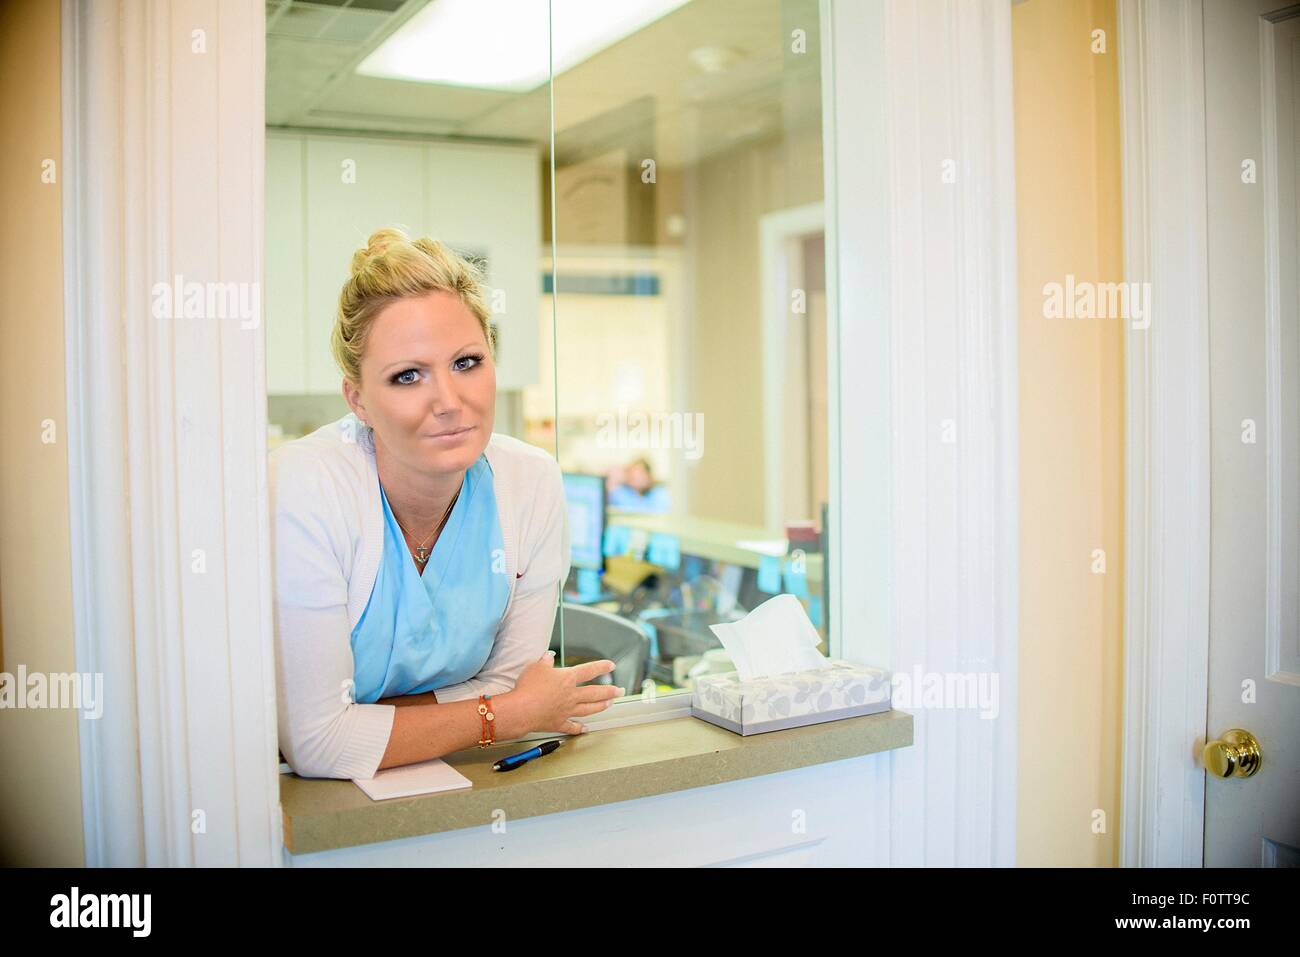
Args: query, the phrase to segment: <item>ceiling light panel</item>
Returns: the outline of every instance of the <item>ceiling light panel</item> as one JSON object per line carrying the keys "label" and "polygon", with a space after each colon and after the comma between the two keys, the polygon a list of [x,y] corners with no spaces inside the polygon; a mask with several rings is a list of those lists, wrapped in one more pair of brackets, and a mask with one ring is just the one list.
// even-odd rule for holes
{"label": "ceiling light panel", "polygon": [[554,69],[557,75],[691,1],[685,0],[554,0],[549,4],[546,0],[432,0],[360,63],[355,72],[367,76],[517,92],[529,91],[548,81],[548,14],[552,17]]}

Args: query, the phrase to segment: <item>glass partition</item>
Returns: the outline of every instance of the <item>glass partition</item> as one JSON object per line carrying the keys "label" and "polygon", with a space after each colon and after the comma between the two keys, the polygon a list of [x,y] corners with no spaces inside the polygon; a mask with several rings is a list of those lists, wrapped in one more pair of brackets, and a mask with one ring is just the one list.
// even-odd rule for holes
{"label": "glass partition", "polygon": [[299,437],[347,414],[328,338],[352,252],[384,225],[439,240],[484,266],[498,347],[495,429],[550,451],[564,469],[572,563],[551,641],[565,665],[611,657],[618,670],[598,680],[624,686],[630,696],[689,690],[698,674],[735,670],[710,625],[735,620],[776,594],[795,594],[828,647],[826,544],[831,407],[823,196],[822,31],[817,0],[436,0],[269,0],[267,26],[267,360],[271,446]]}
{"label": "glass partition", "polygon": [[548,291],[555,289],[554,355],[539,355],[538,388],[526,390],[525,417],[534,422],[554,402],[553,434],[569,492],[573,568],[562,599],[563,653],[566,664],[611,657],[619,667],[609,680],[636,695],[688,690],[700,673],[736,670],[710,626],[737,619],[777,593],[795,594],[827,644],[825,542],[828,513],[828,347],[825,278],[821,25],[817,0],[699,0],[641,5],[646,19],[616,40],[571,65],[561,51],[589,48],[593,25],[584,2],[553,0],[555,261],[548,264]]}

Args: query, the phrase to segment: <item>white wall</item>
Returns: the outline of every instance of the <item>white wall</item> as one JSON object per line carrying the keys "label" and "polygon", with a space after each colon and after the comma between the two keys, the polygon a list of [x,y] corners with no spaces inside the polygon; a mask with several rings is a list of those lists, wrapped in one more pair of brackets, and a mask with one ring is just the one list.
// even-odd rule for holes
{"label": "white wall", "polygon": [[[1118,864],[1121,756],[1124,547],[1124,323],[1113,319],[1065,320],[1044,318],[1042,288],[1072,273],[1081,283],[1123,280],[1121,213],[1118,72],[1114,0],[1030,0],[1013,8],[1020,288],[1021,486],[1022,500],[1020,602],[1022,696],[1019,729],[1024,753],[1036,756],[1019,767],[1018,864],[1025,866],[1113,866]],[[1097,27],[1113,39],[1104,55],[1082,41]],[[1094,549],[1105,550],[1105,573],[1094,572]]]}
{"label": "white wall", "polygon": [[348,276],[351,256],[376,228],[399,225],[414,237],[428,235],[460,250],[486,256],[495,322],[499,325],[498,388],[504,390],[518,389],[537,382],[538,314],[541,298],[541,187],[537,149],[527,146],[494,146],[290,131],[267,130],[267,276],[266,309],[269,393],[338,393],[341,378],[328,348],[340,288]]}

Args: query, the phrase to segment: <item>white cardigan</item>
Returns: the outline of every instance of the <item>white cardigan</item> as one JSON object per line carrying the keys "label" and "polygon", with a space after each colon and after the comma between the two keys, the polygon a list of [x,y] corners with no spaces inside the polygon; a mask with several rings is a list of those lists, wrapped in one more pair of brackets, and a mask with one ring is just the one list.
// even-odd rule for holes
{"label": "white cardigan", "polygon": [[[383,553],[384,521],[373,443],[352,413],[272,451],[268,457],[275,565],[275,613],[279,745],[290,767],[305,777],[372,778],[386,750],[396,708],[391,705],[354,703],[351,632],[367,606]],[[505,692],[514,687],[521,672],[545,653],[549,645],[559,591],[569,571],[569,543],[561,471],[557,462],[543,451],[508,436],[493,434],[486,449],[498,508],[510,597],[487,661],[476,677],[435,691],[439,703]]]}

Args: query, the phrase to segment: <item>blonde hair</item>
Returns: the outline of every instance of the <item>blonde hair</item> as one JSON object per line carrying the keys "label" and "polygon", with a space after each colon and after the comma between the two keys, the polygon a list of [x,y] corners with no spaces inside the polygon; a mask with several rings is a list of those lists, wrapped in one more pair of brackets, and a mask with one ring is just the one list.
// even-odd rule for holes
{"label": "blonde hair", "polygon": [[343,375],[355,384],[360,382],[360,364],[374,319],[384,307],[400,299],[420,296],[437,290],[455,294],[478,320],[490,350],[495,354],[495,335],[490,322],[490,312],[484,300],[484,276],[481,268],[435,240],[428,238],[411,239],[398,228],[383,228],[371,233],[365,248],[356,250],[351,261],[350,276],[342,288],[330,343],[333,356]]}

